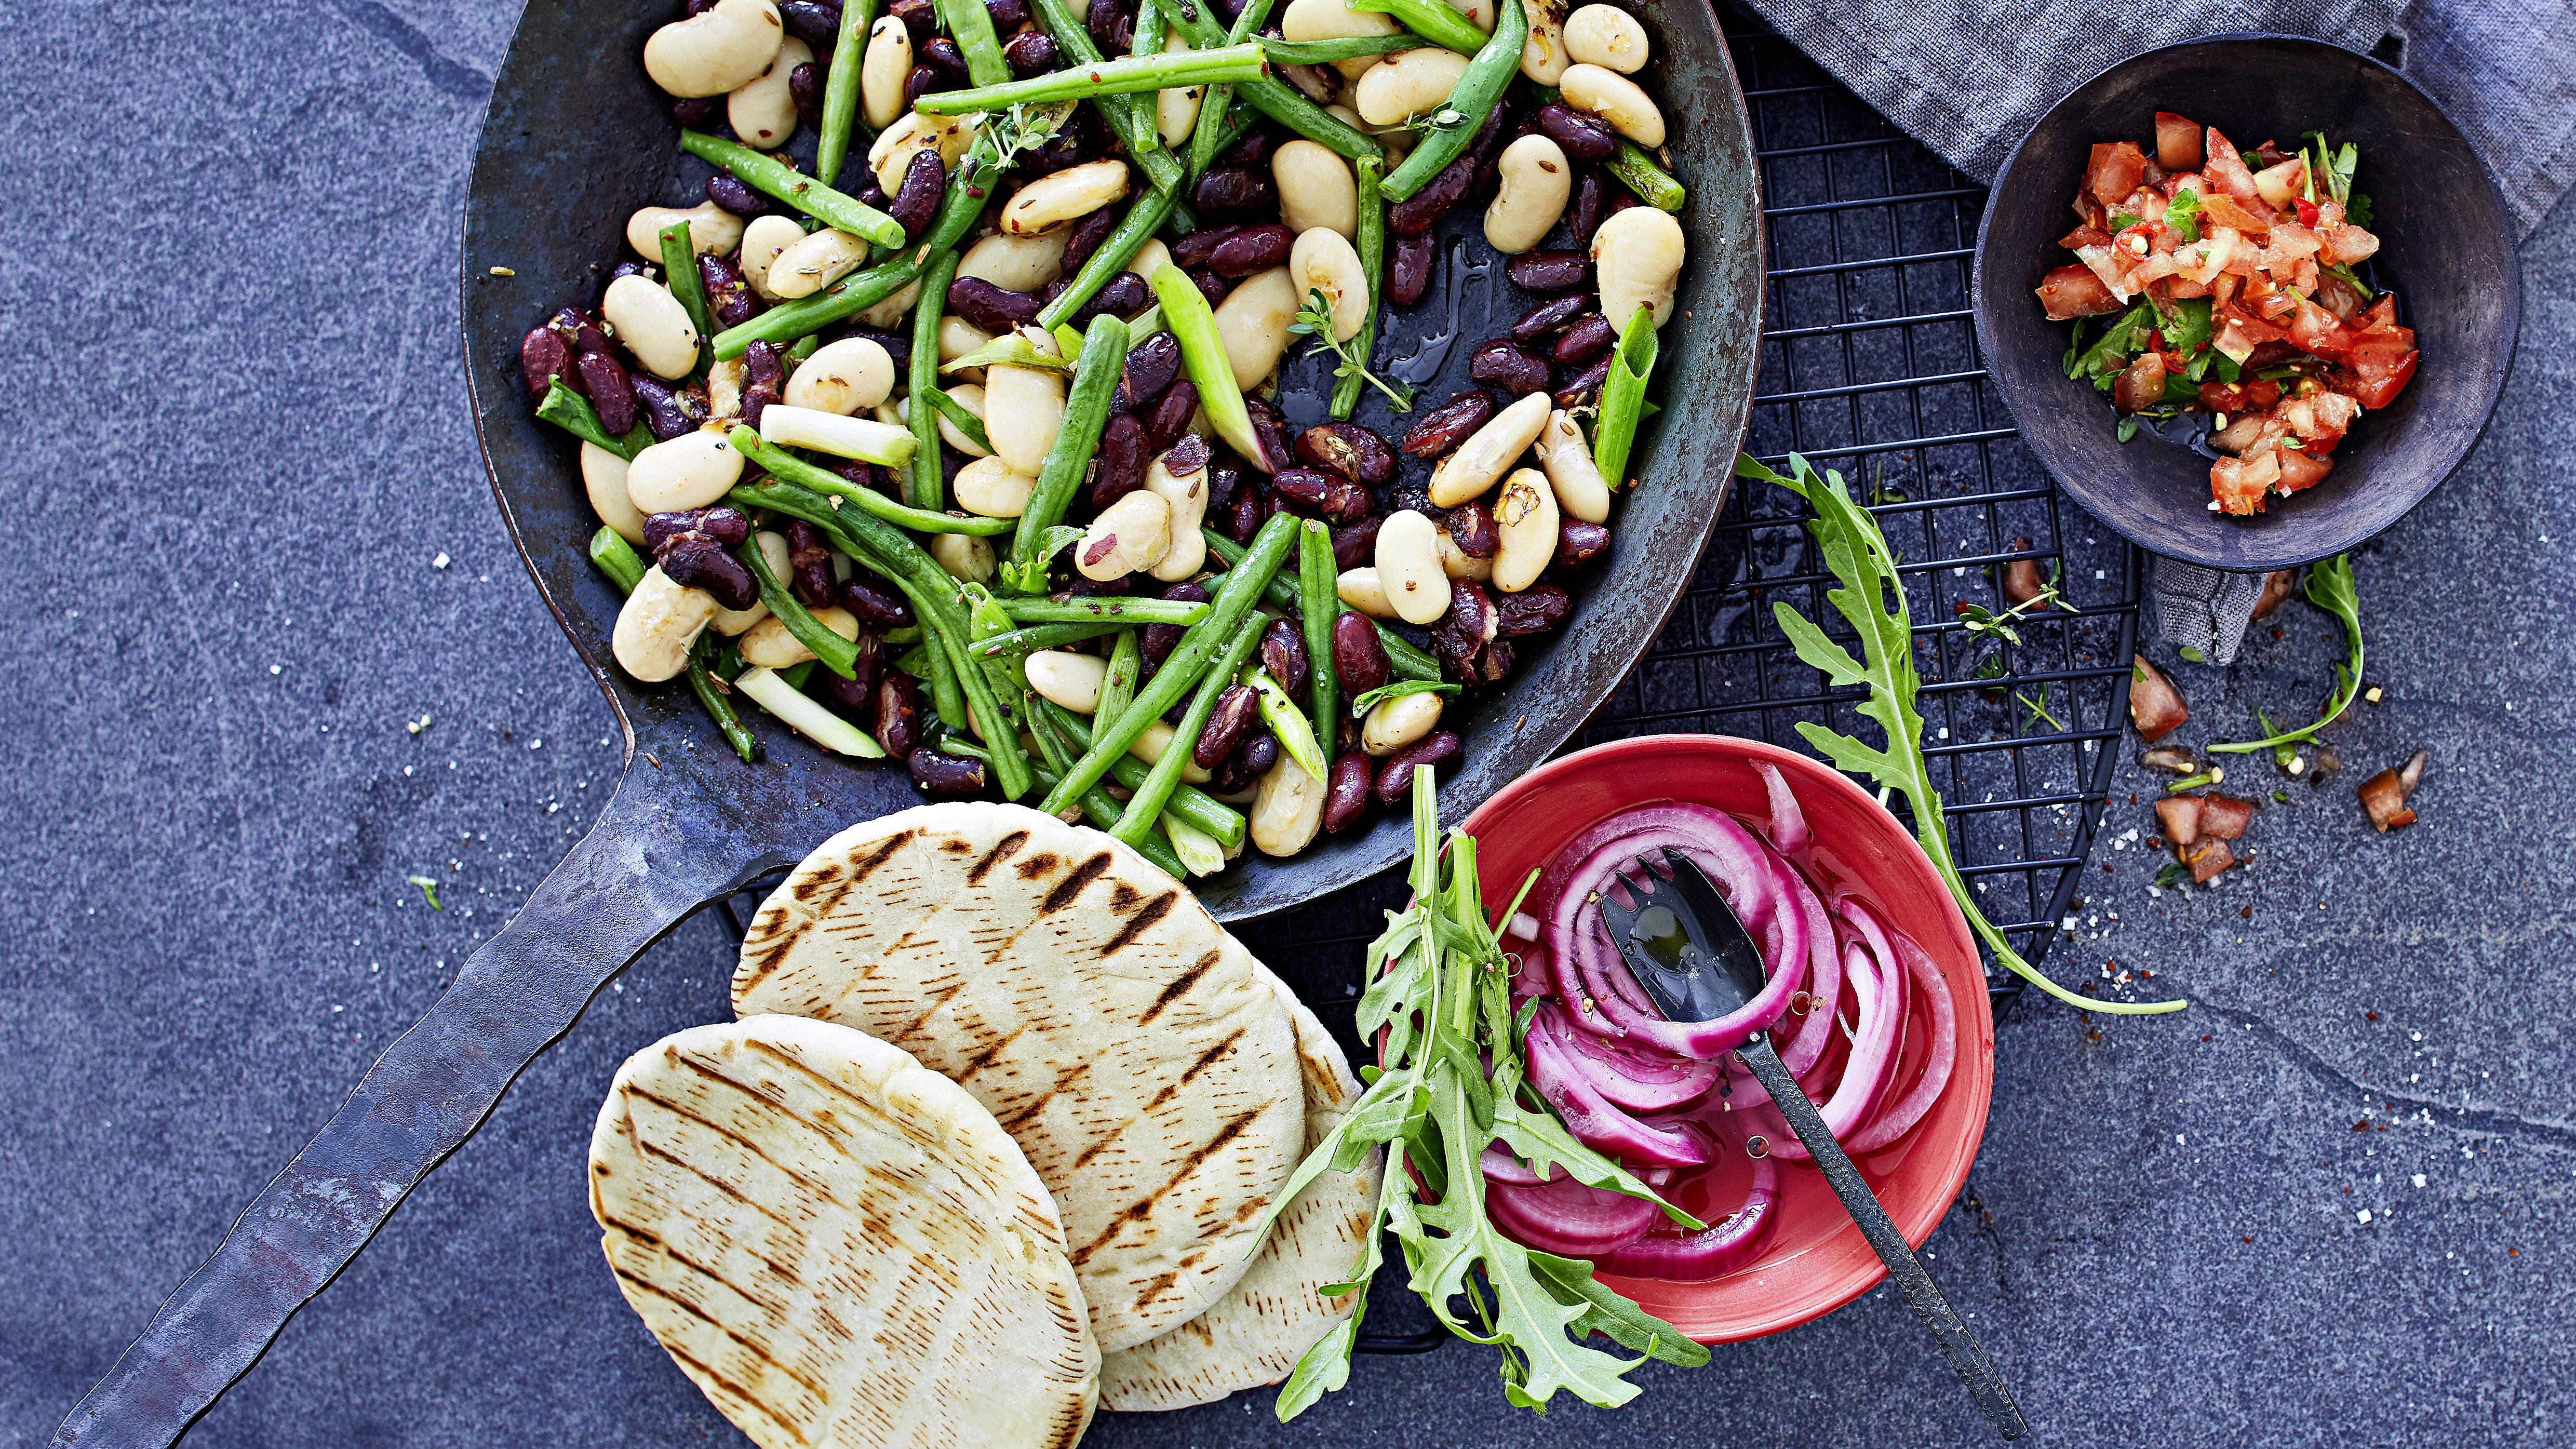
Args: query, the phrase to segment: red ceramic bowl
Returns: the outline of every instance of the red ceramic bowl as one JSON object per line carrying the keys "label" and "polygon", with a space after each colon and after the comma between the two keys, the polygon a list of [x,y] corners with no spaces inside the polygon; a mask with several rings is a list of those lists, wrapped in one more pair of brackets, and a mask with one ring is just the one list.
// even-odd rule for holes
{"label": "red ceramic bowl", "polygon": [[[1547,764],[1509,784],[1462,823],[1476,837],[1482,890],[1487,901],[1508,901],[1526,877],[1592,824],[1628,808],[1667,798],[1709,805],[1758,826],[1770,817],[1766,789],[1751,765],[1765,761],[1782,771],[1812,828],[1819,862],[1914,939],[1936,962],[1954,999],[1961,1038],[1951,1079],[1924,1119],[1900,1141],[1856,1161],[1907,1242],[1920,1246],[1960,1191],[1985,1129],[1993,1076],[1993,1020],[1977,951],[1963,917],[1942,881],[1907,831],[1859,785],[1824,764],[1766,743],[1726,736],[1666,735],[1611,742]],[[1751,1339],[1806,1323],[1852,1300],[1883,1279],[1885,1270],[1813,1165],[1783,1160],[1773,1228],[1758,1258],[1720,1279],[1689,1283],[1604,1276],[1604,1281],[1701,1342]]]}

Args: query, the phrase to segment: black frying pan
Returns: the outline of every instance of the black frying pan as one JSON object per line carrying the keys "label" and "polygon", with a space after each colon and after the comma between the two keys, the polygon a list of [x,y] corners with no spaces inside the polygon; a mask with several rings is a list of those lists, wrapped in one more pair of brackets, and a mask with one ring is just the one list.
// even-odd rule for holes
{"label": "black frying pan", "polygon": [[[350,1262],[412,1187],[471,1134],[524,1066],[568,1029],[597,989],[696,908],[798,860],[837,830],[920,801],[901,768],[851,766],[761,717],[762,763],[741,764],[679,683],[640,688],[612,666],[606,646],[620,601],[584,554],[596,525],[579,484],[573,442],[532,416],[516,362],[519,337],[555,306],[593,301],[635,207],[696,200],[705,169],[678,156],[665,101],[640,74],[641,44],[672,7],[636,7],[614,20],[571,0],[531,0],[495,81],[473,168],[462,261],[464,349],[479,438],[501,514],[537,585],[609,702],[626,737],[626,772],[599,819],[500,933],[473,954],[441,1000],[379,1059],[339,1112],[256,1200],[61,1428],[55,1444],[166,1446],[258,1359],[284,1322]],[[1757,371],[1764,264],[1752,137],[1733,67],[1707,0],[1675,0],[1640,11],[1658,57],[1645,79],[1668,113],[1691,246],[1676,320],[1663,332],[1655,419],[1634,470],[1645,481],[1615,512],[1610,560],[1579,586],[1569,628],[1523,652],[1517,674],[1459,722],[1466,762],[1440,789],[1443,815],[1457,819],[1567,740],[1638,661],[1682,593],[1727,490]],[[1509,287],[1480,240],[1481,206],[1461,206],[1447,224],[1434,293],[1391,322],[1380,370],[1403,358],[1432,405],[1467,387],[1467,354],[1536,300]],[[1293,861],[1247,856],[1195,891],[1228,922],[1276,912],[1378,873],[1410,851],[1409,826],[1392,811],[1362,836],[1324,839]],[[1284,368],[1282,398],[1320,396],[1323,370],[1306,359]],[[1357,418],[1394,435],[1374,397]]]}

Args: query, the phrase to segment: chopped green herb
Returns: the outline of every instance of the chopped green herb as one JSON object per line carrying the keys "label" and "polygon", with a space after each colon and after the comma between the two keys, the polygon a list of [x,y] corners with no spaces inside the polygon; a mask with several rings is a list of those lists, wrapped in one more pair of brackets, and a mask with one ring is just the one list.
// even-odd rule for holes
{"label": "chopped green herb", "polygon": [[1413,393],[1410,386],[1392,385],[1366,369],[1363,359],[1354,357],[1344,342],[1336,338],[1331,304],[1320,287],[1309,289],[1306,305],[1299,310],[1289,330],[1292,334],[1310,337],[1317,344],[1308,351],[1310,356],[1329,350],[1339,362],[1332,372],[1336,381],[1355,377],[1375,387],[1388,398],[1391,411],[1402,413],[1410,410]]}
{"label": "chopped green herb", "polygon": [[2204,654],[2196,648],[2191,646],[2183,646],[2178,651],[2181,658],[2190,662],[2201,664],[2206,664],[2210,662]]}
{"label": "chopped green herb", "polygon": [[2167,864],[2156,876],[2154,883],[2158,888],[2177,888],[2187,883],[2191,877],[2190,869],[2178,861]]}
{"label": "chopped green herb", "polygon": [[2201,205],[2198,193],[2187,189],[2177,190],[2173,199],[2168,204],[2164,220],[2173,228],[2180,242],[2195,243],[2201,239],[2200,225]]}
{"label": "chopped green herb", "polygon": [[2125,415],[2118,420],[2115,430],[2116,441],[2125,444],[2133,440],[2140,427],[2138,416],[2133,415]]}
{"label": "chopped green herb", "polygon": [[434,910],[444,911],[437,894],[438,881],[422,875],[413,875],[406,878],[408,883],[420,889],[429,907]]}

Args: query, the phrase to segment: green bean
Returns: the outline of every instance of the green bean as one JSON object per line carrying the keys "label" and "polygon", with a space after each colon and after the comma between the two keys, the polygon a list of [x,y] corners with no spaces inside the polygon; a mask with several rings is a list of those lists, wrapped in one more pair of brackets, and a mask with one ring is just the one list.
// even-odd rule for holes
{"label": "green bean", "polygon": [[[1437,660],[1388,627],[1384,620],[1371,621],[1389,658],[1392,673],[1398,678],[1437,680],[1442,676]],[[1285,577],[1274,578],[1265,589],[1264,601],[1283,612],[1302,616],[1302,593],[1295,582]],[[1213,529],[1201,529],[1209,553],[1232,567],[1246,557],[1250,551]]]}
{"label": "green bean", "polygon": [[1068,319],[1095,296],[1126,267],[1138,248],[1163,224],[1177,201],[1172,192],[1155,191],[1138,198],[1116,228],[1097,247],[1062,293],[1040,310],[1038,325],[1049,330]]}
{"label": "green bean", "polygon": [[1201,406],[1221,440],[1265,473],[1285,465],[1287,460],[1268,459],[1251,423],[1223,338],[1217,332],[1212,309],[1195,281],[1177,265],[1160,268],[1151,280],[1168,328],[1180,347],[1187,373],[1198,391]]}
{"label": "green bean", "polygon": [[1123,628],[1115,637],[1094,715],[1116,719],[1132,700],[1141,670],[1141,630]]}
{"label": "green bean", "polygon": [[1234,99],[1232,86],[1216,85],[1203,90],[1200,107],[1193,126],[1186,172],[1193,184],[1210,169],[1215,155],[1223,148],[1219,136],[1235,109],[1250,109]]}
{"label": "green bean", "polygon": [[1351,353],[1361,365],[1338,378],[1329,404],[1332,418],[1347,421],[1355,409],[1377,337],[1379,309],[1382,297],[1386,225],[1384,201],[1381,194],[1382,166],[1378,161],[1363,159],[1356,163],[1357,199],[1356,251],[1367,280],[1369,303]]}
{"label": "green bean", "polygon": [[1282,513],[1266,521],[1240,564],[1228,572],[1213,601],[1210,615],[1184,634],[1153,679],[1140,688],[1129,708],[1116,721],[1096,729],[1092,743],[1069,776],[1050,794],[1044,807],[1051,813],[1065,808],[1075,793],[1096,782],[1118,756],[1196,680],[1220,649],[1232,643],[1234,634],[1284,560],[1299,520]]}
{"label": "green bean", "polygon": [[1048,530],[1061,521],[1098,448],[1128,347],[1128,328],[1117,316],[1104,313],[1091,319],[1075,359],[1073,378],[1058,431],[1018,521],[1009,564],[999,577],[1020,594],[1043,594],[1046,590],[1050,550],[1042,546]]}
{"label": "green bean", "polygon": [[1161,8],[1161,0],[1139,0],[1130,51],[1130,56],[1145,57],[1164,53],[1166,39],[1167,22]]}
{"label": "green bean", "polygon": [[858,509],[893,524],[920,532],[992,536],[1008,531],[1014,521],[932,512],[897,503],[881,494],[800,459],[762,439],[758,433],[737,423],[727,437],[748,463],[765,468],[773,477],[817,493],[836,496],[857,505]]}
{"label": "green bean", "polygon": [[[1154,191],[1169,193],[1184,179],[1181,165],[1162,145],[1157,128],[1156,107],[1126,95],[1095,96],[1094,103],[1127,148],[1130,161],[1145,172]],[[1104,59],[1081,19],[1075,17],[1065,0],[1030,0],[1039,23],[1057,45],[1060,65],[1077,70],[1101,64]]]}
{"label": "green bean", "polygon": [[[1029,734],[1036,743],[1045,763],[1031,767],[1040,784],[1051,787],[1060,779],[1071,761],[1066,744],[1043,718],[1033,720]],[[1079,802],[1084,814],[1098,829],[1107,830],[1115,824],[1122,807],[1120,802],[1097,784],[1083,792]],[[1185,870],[1177,854],[1165,841],[1150,834],[1130,846],[1179,881],[1185,877]]]}
{"label": "green bean", "polygon": [[681,133],[682,148],[728,171],[739,180],[839,230],[890,246],[901,246],[907,240],[903,229],[892,217],[798,171],[780,157],[685,128]]}
{"label": "green bean", "polygon": [[938,390],[938,336],[943,308],[933,298],[943,299],[954,280],[959,256],[952,250],[941,252],[925,270],[921,304],[916,307],[913,322],[912,348],[908,365],[908,392],[914,401],[908,422],[916,441],[916,451],[905,482],[906,502],[925,511],[944,511],[946,502],[937,412],[928,395]]}
{"label": "green bean", "polygon": [[1327,524],[1311,519],[1301,526],[1298,557],[1299,615],[1311,665],[1311,707],[1316,729],[1325,736],[1323,746],[1328,751],[1334,747],[1338,718],[1338,680],[1333,665],[1332,632],[1341,609],[1336,588],[1338,568]]}
{"label": "green bean", "polygon": [[[1323,65],[1331,62],[1430,46],[1436,43],[1415,33],[1296,42],[1264,37],[1258,42],[1268,58],[1277,65]],[[1477,37],[1480,44],[1485,37],[1478,30]]]}
{"label": "green bean", "polygon": [[1209,604],[1184,600],[1088,596],[1004,598],[1001,602],[1013,620],[1021,622],[1106,622],[1130,625],[1145,624],[1192,625],[1207,617]]}
{"label": "green bean", "polygon": [[[1242,101],[1302,135],[1350,159],[1383,158],[1383,148],[1368,136],[1334,117],[1289,84],[1274,78],[1242,83],[1236,94]],[[1205,49],[1221,45],[1224,33],[1217,25],[1209,8],[1204,3],[1175,12],[1175,19],[1193,44]],[[1059,0],[1037,0],[1042,6]]]}
{"label": "green bean", "polygon": [[1252,39],[1269,16],[1274,0],[1247,0],[1225,34],[1228,45],[1244,43]]}
{"label": "green bean", "polygon": [[973,83],[978,86],[991,86],[1008,80],[1011,72],[1002,54],[994,26],[982,0],[934,0],[936,13],[961,52]]}
{"label": "green bean", "polygon": [[919,265],[909,257],[899,257],[850,275],[821,292],[778,305],[745,322],[718,333],[713,340],[714,357],[725,360],[741,356],[753,340],[766,340],[778,345],[801,338],[897,294],[919,276]]}
{"label": "green bean", "polygon": [[640,422],[621,437],[607,433],[594,407],[589,400],[565,384],[559,376],[550,379],[547,393],[534,410],[536,417],[618,455],[629,462],[654,440],[648,428]]}
{"label": "green bean", "polygon": [[1432,128],[1399,167],[1382,183],[1383,195],[1397,201],[1408,200],[1461,154],[1498,101],[1518,69],[1528,30],[1522,0],[1503,0],[1495,28],[1453,88],[1446,107],[1464,118],[1458,125]]}
{"label": "green bean", "polygon": [[932,661],[943,657],[935,645],[925,641],[906,650],[894,659],[894,667],[917,680],[927,682],[933,675]]}
{"label": "green bean", "polygon": [[971,723],[966,699],[950,657],[937,641],[926,639],[924,643],[926,680],[929,685],[935,714],[949,729],[966,729]]}
{"label": "green bean", "polygon": [[[1414,34],[1460,54],[1472,57],[1484,50],[1489,38],[1467,16],[1443,0],[1360,0],[1346,8],[1389,15]],[[1505,28],[1498,16],[1495,34],[1503,34]],[[1520,48],[1516,45],[1513,53],[1517,57]]]}
{"label": "green bean", "polygon": [[694,695],[727,742],[746,764],[755,762],[759,750],[757,739],[742,723],[724,689],[715,679],[707,665],[707,656],[711,651],[710,636],[703,634],[692,644],[686,676]]}
{"label": "green bean", "polygon": [[836,186],[850,143],[861,96],[861,76],[865,48],[877,0],[845,0],[828,75],[818,130],[816,174],[826,185]]}
{"label": "green bean", "polygon": [[620,536],[604,525],[591,537],[587,552],[592,562],[606,575],[621,594],[629,594],[641,582],[647,567],[641,556]]}
{"label": "green bean", "polygon": [[[1239,811],[1194,786],[1184,783],[1177,786],[1164,807],[1165,813],[1182,819],[1195,828],[1217,838],[1228,850],[1239,846],[1245,838],[1246,822]],[[1087,749],[1093,737],[1093,721],[1107,716],[1097,713],[1089,720],[1047,700],[1037,704],[1042,718],[1053,723],[1064,737]],[[1108,778],[1132,792],[1143,784],[1151,767],[1131,753],[1120,755],[1112,764]]]}
{"label": "green bean", "polygon": [[1613,175],[1647,204],[1668,212],[1679,212],[1686,200],[1686,189],[1659,165],[1652,155],[1627,138],[1619,137],[1607,167]]}
{"label": "green bean", "polygon": [[1029,689],[1020,655],[984,654],[976,646],[1014,632],[1012,622],[993,594],[984,585],[969,583],[961,588],[967,602],[969,632],[967,654],[974,666],[982,669],[991,682],[997,699],[1016,697]]}
{"label": "green bean", "polygon": [[759,584],[761,600],[798,642],[806,647],[827,668],[844,679],[854,678],[858,646],[834,632],[811,614],[779,580],[754,536],[733,549],[734,556],[752,571]]}
{"label": "green bean", "polygon": [[1593,438],[1594,462],[1604,483],[1615,490],[1623,484],[1634,437],[1643,414],[1645,387],[1658,358],[1658,337],[1651,309],[1640,307],[1627,320],[1602,387]]}
{"label": "green bean", "polygon": [[659,254],[667,275],[667,289],[683,308],[699,338],[698,365],[703,369],[709,360],[707,339],[714,335],[715,329],[711,306],[696,264],[696,253],[691,239],[690,222],[678,221],[665,226],[658,233]]}
{"label": "green bean", "polygon": [[1200,679],[1181,720],[1143,784],[1134,790],[1111,835],[1131,844],[1152,826],[1180,781],[1181,771],[1191,761],[1194,743],[1202,733],[1219,695],[1229,687],[1232,677],[1257,648],[1268,621],[1256,615],[1248,615],[1239,621],[1218,657]]}
{"label": "green bean", "polygon": [[954,115],[997,111],[1016,105],[1095,99],[1108,95],[1156,92],[1166,88],[1257,80],[1267,75],[1267,62],[1258,45],[1246,45],[1109,60],[995,85],[925,94],[916,101],[915,108],[926,115]]}
{"label": "green bean", "polygon": [[941,388],[933,387],[927,394],[930,406],[964,437],[989,456],[993,450],[981,419]]}
{"label": "green bean", "polygon": [[1034,624],[976,642],[971,651],[980,656],[992,656],[1008,653],[1023,654],[1079,642],[1127,630],[1126,625],[1106,621],[1087,623],[1061,622]]}

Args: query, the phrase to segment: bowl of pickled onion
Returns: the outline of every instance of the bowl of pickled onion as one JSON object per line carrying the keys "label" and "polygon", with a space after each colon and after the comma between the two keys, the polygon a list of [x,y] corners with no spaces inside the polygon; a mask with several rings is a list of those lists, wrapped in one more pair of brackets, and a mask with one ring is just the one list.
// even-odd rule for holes
{"label": "bowl of pickled onion", "polygon": [[[1536,998],[1525,1043],[1531,1081],[1575,1131],[1708,1225],[1688,1232],[1641,1204],[1532,1170],[1498,1146],[1485,1155],[1488,1213],[1525,1244],[1590,1260],[1603,1281],[1703,1343],[1753,1338],[1813,1320],[1867,1291],[1886,1275],[1837,1198],[1731,1050],[1755,1031],[1767,1031],[1910,1244],[1921,1245],[1960,1191],[1985,1129],[1993,1076],[1993,1022],[1978,952],[1948,889],[1906,829],[1854,781],[1810,758],[1758,741],[1710,735],[1663,735],[1608,743],[1551,762],[1508,785],[1462,823],[1476,839],[1483,898],[1499,909],[1537,868],[1542,875],[1504,931],[1519,1001]],[[1595,892],[1633,890],[1638,856],[1678,848],[1710,874],[1762,949],[1770,985],[1740,1013],[1713,1023],[1666,1023],[1620,964],[1594,901]]]}

